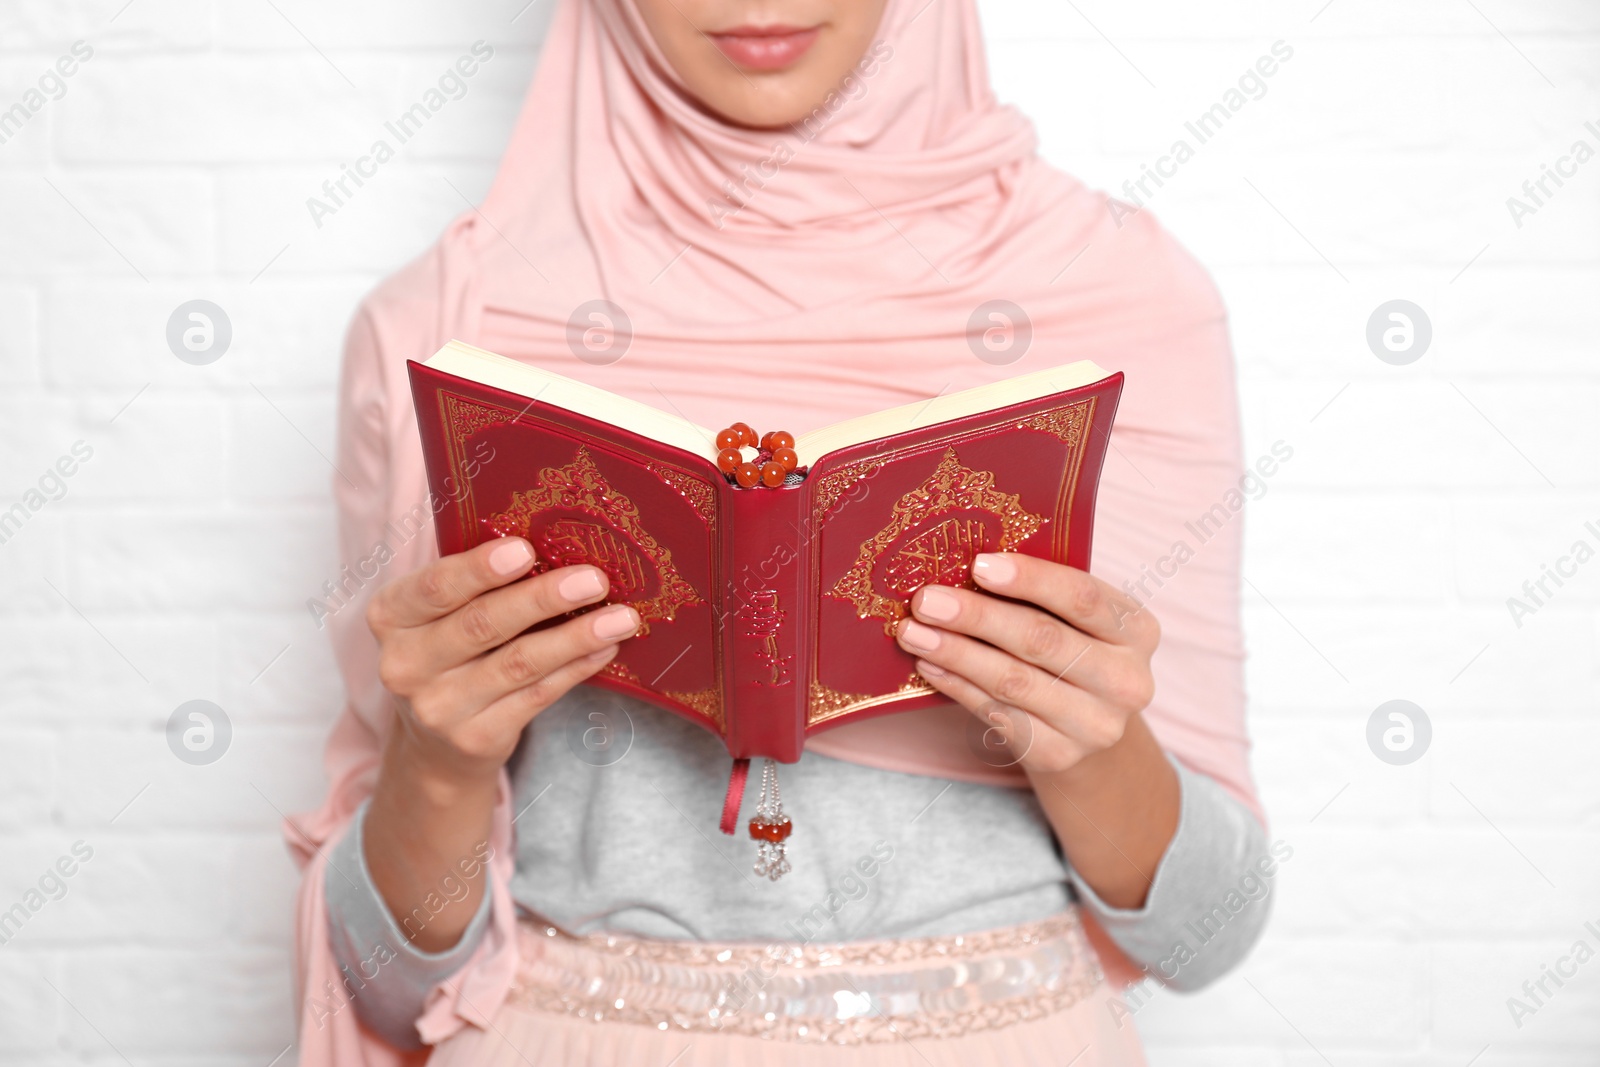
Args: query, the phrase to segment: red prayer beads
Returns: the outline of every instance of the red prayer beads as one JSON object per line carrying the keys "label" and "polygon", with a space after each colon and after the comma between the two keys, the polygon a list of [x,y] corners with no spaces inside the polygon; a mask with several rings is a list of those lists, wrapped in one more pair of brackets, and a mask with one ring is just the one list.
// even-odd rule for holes
{"label": "red prayer beads", "polygon": [[[758,437],[754,429],[744,422],[735,422],[716,436],[718,452],[716,462],[720,471],[743,489],[759,485],[772,488],[782,488],[799,465],[794,436],[786,431],[771,431]],[[746,459],[745,449],[757,449],[753,459]]]}
{"label": "red prayer beads", "polygon": [[793,449],[795,442],[794,438],[789,432],[781,431],[772,431],[762,436],[760,443],[761,448],[774,451],[781,448]]}

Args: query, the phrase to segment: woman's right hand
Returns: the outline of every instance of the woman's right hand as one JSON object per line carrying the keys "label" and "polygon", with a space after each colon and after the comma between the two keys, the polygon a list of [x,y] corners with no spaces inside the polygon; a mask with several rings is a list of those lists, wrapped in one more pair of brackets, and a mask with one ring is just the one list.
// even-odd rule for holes
{"label": "woman's right hand", "polygon": [[[526,579],[535,559],[525,539],[505,538],[441,559],[381,589],[369,604],[366,621],[380,645],[379,677],[394,700],[396,714],[363,828],[363,851],[374,885],[417,949],[436,953],[455,945],[482,901],[485,874],[475,859],[485,856],[498,789],[498,772],[515,749],[526,724],[572,688],[602,669],[640,624],[636,610],[623,604],[599,608],[537,632],[523,633],[532,625],[603,600],[609,585],[603,570],[587,565],[561,568]],[[418,905],[443,897],[454,902],[437,913]]]}
{"label": "woman's right hand", "polygon": [[379,590],[367,608],[367,623],[380,644],[379,678],[395,699],[401,736],[415,758],[443,779],[491,779],[512,754],[526,725],[574,686],[598,672],[615,655],[619,642],[638,631],[638,612],[626,605],[610,605],[533,633],[523,633],[531,626],[604,599],[609,585],[604,571],[588,565],[559,568],[523,581],[535,558],[529,543],[521,538],[502,538],[438,560]]}

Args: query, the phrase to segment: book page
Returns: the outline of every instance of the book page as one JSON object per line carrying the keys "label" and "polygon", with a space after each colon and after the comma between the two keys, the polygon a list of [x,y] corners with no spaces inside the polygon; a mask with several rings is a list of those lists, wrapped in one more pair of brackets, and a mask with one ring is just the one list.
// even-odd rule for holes
{"label": "book page", "polygon": [[[430,367],[605,422],[716,462],[715,433],[682,417],[583,382],[453,340],[425,363]],[[798,436],[795,444],[800,466],[808,466],[829,453],[845,447],[1084,386],[1107,377],[1109,373],[1090,360],[1045,369],[951,394],[892,408],[836,423]]]}
{"label": "book page", "polygon": [[841,448],[972,415],[1087,385],[1108,377],[1109,373],[1092,361],[1084,360],[1065,365],[1052,367],[955,393],[884,410],[837,423],[798,436],[795,447],[803,466]]}
{"label": "book page", "polygon": [[716,462],[715,434],[682,417],[583,382],[453,340],[424,363],[428,367],[549,404],[604,422]]}

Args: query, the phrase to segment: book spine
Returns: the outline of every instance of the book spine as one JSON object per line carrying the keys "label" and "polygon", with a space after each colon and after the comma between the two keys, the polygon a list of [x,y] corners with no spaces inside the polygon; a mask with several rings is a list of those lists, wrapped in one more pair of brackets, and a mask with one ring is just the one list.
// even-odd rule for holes
{"label": "book spine", "polygon": [[735,758],[769,757],[784,762],[798,761],[805,734],[806,636],[811,632],[813,607],[806,598],[806,561],[802,519],[803,489],[729,489],[724,499],[721,558],[724,579],[718,613],[721,628],[727,746]]}

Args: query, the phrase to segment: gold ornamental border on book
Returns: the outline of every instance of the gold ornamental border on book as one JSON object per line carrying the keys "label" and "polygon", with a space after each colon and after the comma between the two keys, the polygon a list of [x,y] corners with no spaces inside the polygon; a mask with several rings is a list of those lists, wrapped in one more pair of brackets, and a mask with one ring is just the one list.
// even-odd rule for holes
{"label": "gold ornamental border on book", "polygon": [[1060,408],[1038,414],[1022,422],[1019,427],[1051,434],[1068,447],[1062,485],[1053,516],[1054,528],[1052,552],[1058,558],[1065,559],[1069,549],[1070,520],[1088,442],[1089,431],[1093,428],[1097,398],[1092,396]]}
{"label": "gold ornamental border on book", "polygon": [[614,660],[601,669],[600,673],[654,693],[658,696],[686,705],[698,714],[714,723],[719,734],[726,733],[720,690],[715,686],[696,691],[677,691],[655,690],[631,668],[620,662]]}
{"label": "gold ornamental border on book", "polygon": [[[646,463],[647,468],[682,497],[706,526],[707,531],[714,536],[717,530],[716,489],[710,481],[674,467],[658,462]],[[657,691],[660,697],[685,705],[714,724],[718,735],[726,735],[726,725],[720,687],[714,686],[694,691]]]}
{"label": "gold ornamental border on book", "polygon": [[807,707],[807,728],[840,716],[889,702],[935,692],[934,688],[919,675],[913,674],[895,690],[881,695],[847,693],[832,689],[820,681],[813,680],[809,689]]}
{"label": "gold ornamental border on book", "polygon": [[536,488],[514,492],[510,507],[490,517],[492,527],[500,531],[528,531],[533,518],[541,512],[557,508],[585,512],[621,533],[653,564],[660,588],[655,596],[631,603],[642,619],[640,635],[648,634],[650,621],[673,621],[679,608],[705,602],[675,567],[671,553],[642,526],[638,506],[607,483],[587,449],[579,445],[574,460],[565,467],[547,467],[540,471]]}
{"label": "gold ornamental border on book", "polygon": [[716,523],[715,489],[711,482],[676,468],[657,462],[651,462],[646,465],[650,471],[685,499],[710,532],[715,533]]}
{"label": "gold ornamental border on book", "polygon": [[637,686],[643,687],[645,684],[636,672],[629,666],[616,660],[612,660],[601,669],[600,673]]}
{"label": "gold ornamental border on book", "polygon": [[901,496],[893,507],[889,523],[873,537],[862,543],[855,563],[829,591],[830,595],[853,602],[859,617],[885,619],[885,631],[892,636],[895,624],[907,613],[903,599],[882,595],[872,583],[872,568],[886,549],[907,531],[931,519],[956,510],[977,510],[989,513],[1000,522],[1000,538],[993,551],[1011,551],[1041,529],[1048,520],[1021,507],[1019,494],[1004,492],[994,487],[994,472],[973,470],[961,464],[954,448],[947,448],[935,469],[921,485]]}
{"label": "gold ornamental border on book", "polygon": [[720,691],[716,686],[696,691],[660,691],[661,697],[686,705],[715,724],[718,734],[725,735],[726,728]]}
{"label": "gold ornamental border on book", "polygon": [[467,469],[467,444],[471,436],[485,429],[514,422],[520,413],[482,403],[442,389],[437,394],[446,433],[448,454],[455,488],[446,487],[446,493],[457,502],[462,538],[467,540],[477,521],[475,494],[470,491],[471,481]]}
{"label": "gold ornamental border on book", "polygon": [[1093,407],[1093,397],[1086,401],[1082,401],[1033,416],[1020,423],[1020,427],[1042,431],[1054,435],[1071,449],[1077,447],[1081,443],[1083,431]]}
{"label": "gold ornamental border on book", "polygon": [[[1048,434],[1067,446],[1063,476],[1053,517],[1054,530],[1052,552],[1061,559],[1066,557],[1070,532],[1070,518],[1097,406],[1093,396],[1016,421],[1014,427]],[[814,680],[808,693],[807,728],[868,708],[935,691],[915,674],[895,691],[879,695],[843,693]],[[826,511],[856,482],[875,473],[883,464],[900,459],[906,452],[898,451],[851,463],[826,476],[818,488],[824,491],[813,512],[813,521],[820,523]],[[988,435],[995,427],[982,425],[946,442],[951,446]],[[812,675],[815,679],[818,665],[813,652]],[[886,627],[892,634],[893,621]]]}
{"label": "gold ornamental border on book", "polygon": [[827,473],[818,480],[813,492],[812,502],[815,516],[820,519],[854,483],[870,475],[887,463],[889,457],[876,456],[866,459],[854,461]]}

